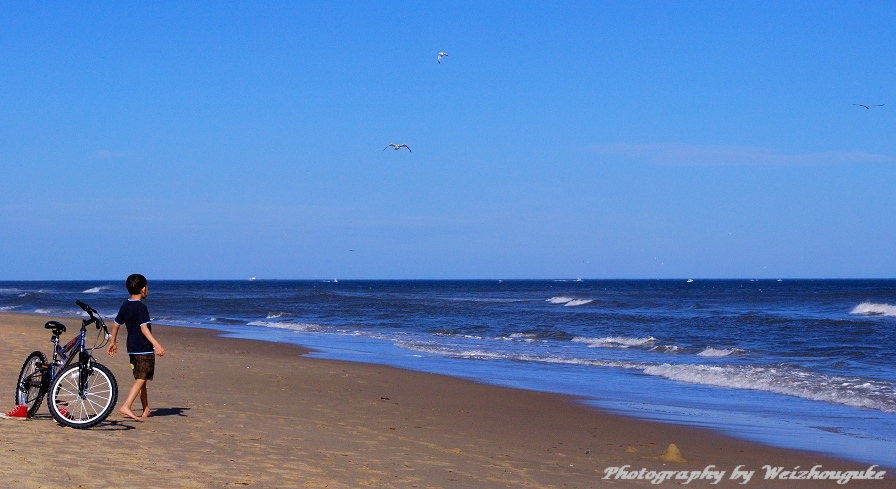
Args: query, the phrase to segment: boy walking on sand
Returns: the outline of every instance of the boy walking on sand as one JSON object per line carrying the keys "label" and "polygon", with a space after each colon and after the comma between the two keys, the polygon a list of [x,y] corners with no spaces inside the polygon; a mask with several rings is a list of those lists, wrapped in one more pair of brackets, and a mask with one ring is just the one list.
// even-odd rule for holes
{"label": "boy walking on sand", "polygon": [[[135,381],[120,410],[122,414],[136,420],[150,417],[147,388],[147,381],[152,380],[154,375],[155,355],[164,356],[165,350],[152,334],[150,317],[147,307],[142,301],[148,294],[148,287],[146,278],[139,274],[131,274],[126,281],[126,286],[131,298],[123,303],[114,321],[111,336],[111,340],[107,351],[110,356],[114,356],[117,350],[117,334],[121,325],[125,324],[127,331],[127,349]],[[139,418],[132,410],[132,406],[139,395],[143,409],[142,414]]]}

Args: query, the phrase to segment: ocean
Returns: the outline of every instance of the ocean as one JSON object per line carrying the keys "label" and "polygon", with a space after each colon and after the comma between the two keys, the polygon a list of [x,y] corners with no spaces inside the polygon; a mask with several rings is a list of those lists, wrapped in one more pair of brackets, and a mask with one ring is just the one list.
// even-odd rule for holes
{"label": "ocean", "polygon": [[[445,374],[492,384],[573,395],[594,407],[644,419],[703,427],[770,445],[810,450],[886,467],[896,467],[896,370],[892,350],[896,329],[896,280],[576,280],[376,281],[150,281],[148,303],[159,337],[164,340],[164,324],[214,328],[230,336],[296,344],[315,349],[314,357],[384,364],[412,370]],[[122,281],[0,281],[0,311],[72,317],[72,327],[83,314],[74,301],[83,300],[111,320],[127,294]]]}

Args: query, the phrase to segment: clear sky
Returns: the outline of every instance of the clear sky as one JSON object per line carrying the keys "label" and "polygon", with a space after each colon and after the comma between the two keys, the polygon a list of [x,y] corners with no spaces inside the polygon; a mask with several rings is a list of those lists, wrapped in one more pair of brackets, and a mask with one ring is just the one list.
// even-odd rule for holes
{"label": "clear sky", "polygon": [[[0,279],[118,279],[137,271],[152,279],[581,278],[894,278],[896,267],[896,2],[669,1],[569,2],[154,2],[5,2],[0,13]],[[386,149],[388,143],[407,143],[412,151]],[[853,104],[886,104],[867,109]]]}

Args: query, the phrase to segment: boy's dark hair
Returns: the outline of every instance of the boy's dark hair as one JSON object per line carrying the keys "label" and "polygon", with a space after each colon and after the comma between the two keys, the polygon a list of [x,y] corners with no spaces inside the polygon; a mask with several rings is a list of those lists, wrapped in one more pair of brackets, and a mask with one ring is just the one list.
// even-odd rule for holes
{"label": "boy's dark hair", "polygon": [[144,287],[147,286],[147,279],[143,275],[139,274],[133,274],[128,277],[126,281],[126,285],[128,292],[132,295],[139,294]]}

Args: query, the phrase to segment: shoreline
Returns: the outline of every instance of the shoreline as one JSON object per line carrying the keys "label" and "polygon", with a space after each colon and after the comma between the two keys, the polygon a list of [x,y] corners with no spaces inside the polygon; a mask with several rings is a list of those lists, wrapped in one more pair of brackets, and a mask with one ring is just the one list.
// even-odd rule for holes
{"label": "shoreline", "polygon": [[[99,426],[86,431],[58,427],[43,404],[35,419],[24,422],[0,420],[0,437],[11,461],[0,472],[12,487],[58,487],[135,485],[187,487],[232,486],[281,487],[592,487],[599,484],[652,485],[649,480],[606,479],[610,467],[628,467],[628,471],[701,471],[710,466],[726,473],[720,484],[697,478],[688,487],[735,487],[744,481],[730,479],[736,467],[755,472],[747,487],[788,487],[794,481],[765,479],[763,466],[808,469],[866,471],[870,466],[810,452],[772,447],[729,437],[709,430],[642,420],[605,412],[569,396],[495,386],[457,378],[373,364],[303,357],[309,350],[294,345],[223,337],[216,330],[158,324],[156,334],[169,353],[157,361],[156,380],[149,384],[153,417],[143,423],[123,418],[116,411]],[[49,333],[41,326],[52,317],[0,312],[4,354],[0,398],[11,408],[15,380],[25,356],[33,350],[49,351]],[[132,382],[126,356],[108,357],[103,350],[95,356],[115,374],[119,385],[119,406]],[[887,473],[883,480],[852,480],[849,487],[894,487],[895,474]],[[685,463],[659,459],[670,444],[676,444]],[[78,318],[57,318],[69,327],[64,339],[77,330]],[[47,447],[64,445],[75,449],[55,450],[51,461],[45,455]],[[95,456],[85,457],[77,447],[84,441]],[[838,486],[834,480],[812,481],[813,486]],[[133,444],[146,451],[144,459],[128,449]]]}

